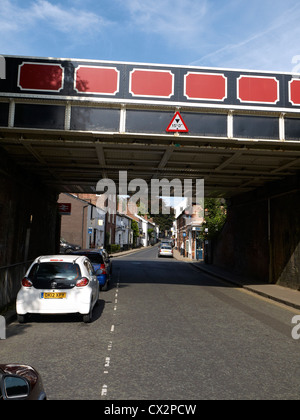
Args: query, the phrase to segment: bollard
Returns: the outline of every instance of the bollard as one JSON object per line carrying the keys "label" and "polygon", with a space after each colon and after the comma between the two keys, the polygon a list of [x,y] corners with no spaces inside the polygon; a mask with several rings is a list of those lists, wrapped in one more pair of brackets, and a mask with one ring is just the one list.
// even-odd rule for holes
{"label": "bollard", "polygon": [[6,321],[4,317],[2,316],[0,316],[0,340],[2,339],[6,339]]}

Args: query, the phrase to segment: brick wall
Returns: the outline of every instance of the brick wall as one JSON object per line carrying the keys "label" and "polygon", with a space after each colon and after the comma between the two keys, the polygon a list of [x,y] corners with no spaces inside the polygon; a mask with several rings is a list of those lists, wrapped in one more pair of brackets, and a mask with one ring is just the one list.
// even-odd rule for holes
{"label": "brick wall", "polygon": [[75,198],[70,195],[66,194],[60,194],[58,201],[60,203],[71,203],[71,215],[65,215],[61,216],[61,235],[66,241],[76,245],[80,245],[82,249],[88,248],[86,237],[87,227],[87,220],[88,202]]}
{"label": "brick wall", "polygon": [[228,208],[228,215],[226,223],[218,239],[213,248],[213,263],[262,282],[269,282],[300,290],[300,191],[300,176],[295,176],[269,184],[258,190],[233,198]]}

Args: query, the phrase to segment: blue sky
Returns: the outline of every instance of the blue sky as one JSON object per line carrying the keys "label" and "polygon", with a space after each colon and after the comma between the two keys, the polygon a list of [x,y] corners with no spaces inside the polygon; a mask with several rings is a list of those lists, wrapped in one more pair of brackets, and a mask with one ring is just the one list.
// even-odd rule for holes
{"label": "blue sky", "polygon": [[59,57],[183,65],[244,69],[300,72],[300,0],[129,0],[0,0],[0,55],[18,55],[48,57]]}

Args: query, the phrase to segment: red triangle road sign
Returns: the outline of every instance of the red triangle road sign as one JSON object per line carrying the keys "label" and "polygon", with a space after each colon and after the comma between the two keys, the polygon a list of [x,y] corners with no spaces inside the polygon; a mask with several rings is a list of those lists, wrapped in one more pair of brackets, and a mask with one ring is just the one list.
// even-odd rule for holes
{"label": "red triangle road sign", "polygon": [[179,112],[176,112],[171,121],[169,125],[166,130],[168,132],[188,132],[188,129],[182,117]]}

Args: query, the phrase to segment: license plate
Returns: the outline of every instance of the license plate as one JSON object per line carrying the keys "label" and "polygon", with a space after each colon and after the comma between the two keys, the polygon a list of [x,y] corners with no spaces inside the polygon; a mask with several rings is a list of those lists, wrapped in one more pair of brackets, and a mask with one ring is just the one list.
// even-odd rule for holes
{"label": "license plate", "polygon": [[65,299],[66,297],[66,293],[64,292],[42,292],[41,294],[41,298],[44,299]]}

